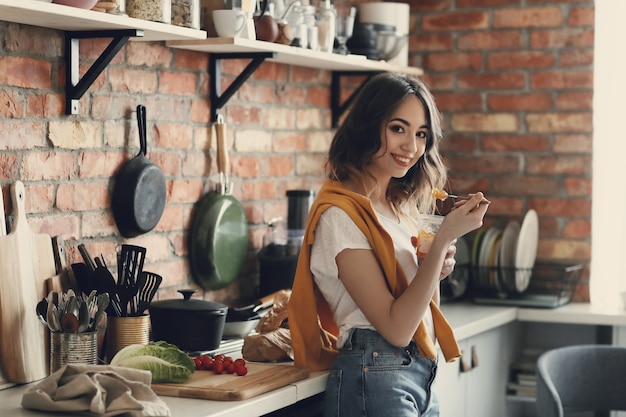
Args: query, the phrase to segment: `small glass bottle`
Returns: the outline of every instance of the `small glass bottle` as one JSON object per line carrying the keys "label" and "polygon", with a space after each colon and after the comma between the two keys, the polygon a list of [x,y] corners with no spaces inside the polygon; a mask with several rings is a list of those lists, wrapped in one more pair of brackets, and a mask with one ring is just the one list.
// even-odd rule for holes
{"label": "small glass bottle", "polygon": [[319,48],[322,51],[332,53],[335,35],[335,15],[334,8],[330,1],[331,0],[324,0],[324,3],[320,2],[318,14],[317,28],[318,26]]}

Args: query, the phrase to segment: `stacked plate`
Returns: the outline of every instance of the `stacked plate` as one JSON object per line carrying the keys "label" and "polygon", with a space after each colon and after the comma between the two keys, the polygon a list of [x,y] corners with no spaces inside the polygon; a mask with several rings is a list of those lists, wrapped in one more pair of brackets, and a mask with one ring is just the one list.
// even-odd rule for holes
{"label": "stacked plate", "polygon": [[538,217],[536,212],[531,209],[526,214],[521,225],[516,221],[509,221],[503,229],[496,226],[478,232],[474,240],[471,257],[474,284],[479,290],[494,293],[501,297],[505,297],[509,294],[522,293],[527,289],[536,257],[538,241]]}

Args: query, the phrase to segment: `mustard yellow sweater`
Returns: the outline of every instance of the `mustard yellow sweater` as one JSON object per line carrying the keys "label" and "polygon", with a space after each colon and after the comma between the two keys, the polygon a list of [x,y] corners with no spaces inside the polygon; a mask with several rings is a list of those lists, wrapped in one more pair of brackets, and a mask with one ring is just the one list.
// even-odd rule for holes
{"label": "mustard yellow sweater", "polygon": [[[383,270],[389,288],[394,297],[399,297],[408,285],[407,280],[395,257],[394,247],[391,238],[379,222],[368,198],[348,190],[338,182],[326,180],[310,210],[291,295],[288,307],[288,315],[295,365],[312,371],[328,369],[339,352],[336,347],[338,327],[334,321],[330,308],[316,286],[310,270],[310,255],[317,223],[322,213],[331,206],[337,206],[349,215],[368,240]],[[445,358],[449,362],[458,358],[461,354],[452,329],[435,302],[431,301],[430,306],[432,313],[436,337],[439,343]],[[437,355],[435,345],[426,328],[422,321],[413,337],[422,356],[435,359]]]}

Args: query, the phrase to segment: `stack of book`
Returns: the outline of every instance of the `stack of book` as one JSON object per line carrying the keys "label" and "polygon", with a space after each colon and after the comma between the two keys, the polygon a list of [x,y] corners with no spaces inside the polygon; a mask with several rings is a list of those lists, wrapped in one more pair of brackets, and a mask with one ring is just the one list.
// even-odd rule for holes
{"label": "stack of book", "polygon": [[507,395],[524,400],[534,400],[536,395],[536,365],[538,357],[543,353],[543,350],[537,349],[525,349],[517,360],[511,365],[511,375],[507,387]]}

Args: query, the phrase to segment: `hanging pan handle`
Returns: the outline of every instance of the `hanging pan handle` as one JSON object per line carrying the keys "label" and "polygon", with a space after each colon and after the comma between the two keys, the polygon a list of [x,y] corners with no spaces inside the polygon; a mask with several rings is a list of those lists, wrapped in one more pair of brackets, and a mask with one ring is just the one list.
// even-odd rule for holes
{"label": "hanging pan handle", "polygon": [[230,162],[226,146],[226,141],[225,134],[226,128],[223,115],[218,114],[216,123],[215,125],[217,145],[217,162],[220,181],[220,189],[223,194],[227,192],[229,188],[229,182]]}

